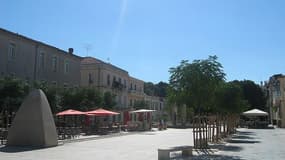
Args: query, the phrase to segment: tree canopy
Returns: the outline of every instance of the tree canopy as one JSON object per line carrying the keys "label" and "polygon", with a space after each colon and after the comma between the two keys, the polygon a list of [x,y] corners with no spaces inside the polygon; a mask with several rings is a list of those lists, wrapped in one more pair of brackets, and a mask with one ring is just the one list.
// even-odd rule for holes
{"label": "tree canopy", "polygon": [[35,89],[42,89],[46,95],[50,105],[53,113],[56,113],[63,110],[68,109],[73,109],[85,111],[96,108],[101,107],[106,107],[110,109],[116,105],[115,98],[116,97],[109,92],[106,92],[103,94],[94,88],[66,88],[60,87],[50,86],[43,82],[33,82],[33,84],[30,84],[22,80],[14,78],[9,78],[0,79],[0,113],[5,111],[12,112],[16,112],[20,106],[24,99],[28,94],[30,90]]}
{"label": "tree canopy", "polygon": [[171,75],[169,82],[168,98],[170,102],[178,104],[178,105],[185,104],[189,107],[193,107],[198,111],[202,110],[206,110],[213,105],[215,97],[215,90],[219,87],[220,83],[224,83],[225,79],[225,73],[223,72],[223,68],[221,64],[217,60],[218,56],[210,56],[206,59],[202,60],[195,60],[191,63],[185,60],[182,61],[179,66],[171,68],[169,71]]}
{"label": "tree canopy", "polygon": [[225,83],[221,84],[219,88],[216,92],[216,99],[217,103],[215,104],[218,105],[214,108],[217,112],[222,113],[240,113],[245,110],[246,110],[248,106],[247,101],[243,99],[243,94],[242,90],[240,86],[232,82],[227,82],[229,83]]}
{"label": "tree canopy", "polygon": [[166,97],[168,85],[167,83],[160,81],[162,82],[160,82],[156,84],[151,83],[153,82],[148,82],[144,83],[144,91],[147,95],[151,96]]}
{"label": "tree canopy", "polygon": [[265,94],[260,86],[256,84],[252,81],[251,80],[247,80],[239,81],[236,80],[232,82],[240,86],[242,90],[243,94],[243,98],[248,101],[249,108],[247,109],[251,109],[258,108],[256,109],[266,110],[266,99]]}

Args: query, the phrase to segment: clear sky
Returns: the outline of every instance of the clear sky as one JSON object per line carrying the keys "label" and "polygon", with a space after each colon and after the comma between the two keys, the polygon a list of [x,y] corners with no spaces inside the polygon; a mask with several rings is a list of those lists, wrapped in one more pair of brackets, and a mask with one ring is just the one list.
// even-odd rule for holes
{"label": "clear sky", "polygon": [[240,80],[249,79],[258,82],[268,79],[271,75],[285,72],[285,0],[279,0],[79,0],[2,0],[0,6],[0,27],[52,45],[65,50],[70,47],[74,48],[76,54],[82,56],[92,56],[111,63],[128,71],[130,75],[143,80],[156,83],[160,81],[168,82],[169,77],[168,68],[177,66],[183,60],[205,59],[210,55],[217,55],[224,68],[228,81],[236,79]]}

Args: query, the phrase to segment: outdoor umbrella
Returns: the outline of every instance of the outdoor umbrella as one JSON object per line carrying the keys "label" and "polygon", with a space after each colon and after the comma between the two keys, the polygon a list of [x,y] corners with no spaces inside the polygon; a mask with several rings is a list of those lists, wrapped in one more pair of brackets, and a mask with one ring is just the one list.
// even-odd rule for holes
{"label": "outdoor umbrella", "polygon": [[120,114],[120,113],[107,110],[100,108],[92,111],[84,112],[89,115],[102,116],[116,115]]}
{"label": "outdoor umbrella", "polygon": [[268,113],[258,109],[253,109],[242,113],[242,115],[247,116],[267,116],[268,114]]}
{"label": "outdoor umbrella", "polygon": [[142,113],[151,112],[155,112],[156,110],[143,109],[139,109],[139,110],[132,111],[129,113]]}
{"label": "outdoor umbrella", "polygon": [[56,114],[56,116],[60,116],[71,115],[86,115],[86,113],[84,112],[79,111],[70,109],[63,111]]}

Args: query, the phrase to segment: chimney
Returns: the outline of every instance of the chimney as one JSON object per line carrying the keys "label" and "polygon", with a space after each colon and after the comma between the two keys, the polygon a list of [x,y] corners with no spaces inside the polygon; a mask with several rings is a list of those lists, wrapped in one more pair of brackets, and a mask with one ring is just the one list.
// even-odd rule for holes
{"label": "chimney", "polygon": [[69,48],[68,51],[69,54],[73,54],[74,49],[73,48]]}

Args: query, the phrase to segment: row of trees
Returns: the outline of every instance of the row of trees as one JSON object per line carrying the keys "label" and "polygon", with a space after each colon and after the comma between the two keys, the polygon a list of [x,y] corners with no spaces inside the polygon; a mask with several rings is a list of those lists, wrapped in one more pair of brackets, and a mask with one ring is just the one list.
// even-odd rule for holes
{"label": "row of trees", "polygon": [[195,60],[191,63],[188,61],[183,61],[176,67],[170,68],[170,75],[169,87],[167,92],[167,96],[169,104],[174,104],[178,107],[178,111],[184,110],[184,114],[191,110],[193,117],[192,117],[194,137],[194,146],[198,148],[202,148],[206,146],[208,140],[217,140],[221,136],[222,128],[223,128],[224,133],[228,134],[233,131],[239,118],[240,113],[248,109],[257,107],[263,110],[262,106],[265,106],[265,100],[264,95],[261,89],[251,81],[238,81],[226,82],[225,76],[226,75],[223,70],[223,66],[217,61],[218,57],[216,56],[209,56],[208,59],[200,60]]}
{"label": "row of trees", "polygon": [[204,60],[195,60],[190,64],[189,61],[182,61],[180,65],[176,67],[170,68],[170,75],[169,87],[167,91],[167,97],[170,104],[175,104],[178,106],[186,105],[187,108],[191,110],[196,114],[215,113],[239,113],[247,109],[260,108],[258,109],[266,110],[266,99],[264,93],[260,87],[252,81],[249,80],[225,82],[225,78],[226,74],[224,73],[222,65],[217,61],[218,57],[216,56],[209,56],[209,58]]}
{"label": "row of trees", "polygon": [[225,74],[222,66],[217,60],[217,56],[211,56],[205,60],[194,60],[191,64],[187,61],[182,61],[180,65],[174,68],[171,68],[170,71],[171,75],[168,93],[168,99],[170,103],[174,103],[180,106],[184,104],[189,108],[193,108],[195,113],[200,114],[204,113],[227,112],[239,112],[243,110],[247,107],[246,103],[243,99],[242,94],[242,89],[236,84],[232,82],[225,82]]}
{"label": "row of trees", "polygon": [[6,112],[16,112],[24,99],[32,89],[42,89],[45,93],[50,104],[53,114],[66,109],[75,109],[85,111],[96,108],[104,106],[104,108],[112,109],[116,104],[115,99],[115,95],[110,92],[103,93],[94,88],[66,88],[50,86],[45,83],[35,82],[32,84],[28,83],[25,81],[18,79],[6,77],[7,78],[0,79],[0,113],[4,114]]}

